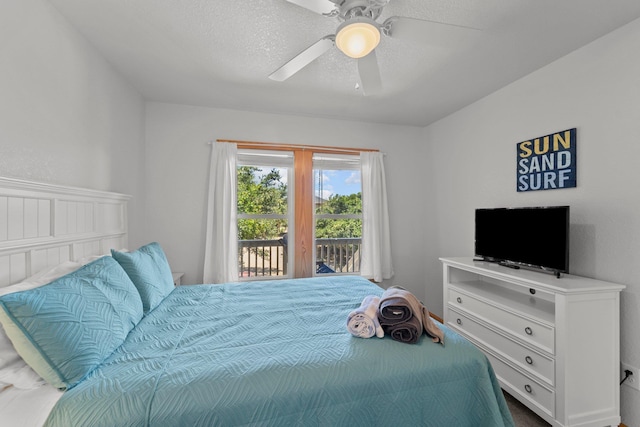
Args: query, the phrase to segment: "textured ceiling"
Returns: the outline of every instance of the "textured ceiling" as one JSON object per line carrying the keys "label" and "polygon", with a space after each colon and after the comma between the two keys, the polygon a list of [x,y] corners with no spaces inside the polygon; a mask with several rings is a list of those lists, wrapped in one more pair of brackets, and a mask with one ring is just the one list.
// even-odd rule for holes
{"label": "textured ceiling", "polygon": [[[324,36],[334,34],[340,20],[323,16],[283,0],[49,0],[147,100],[195,105],[290,114],[299,114],[375,122],[425,126],[469,104],[640,16],[640,0],[390,0],[378,22],[395,15],[453,24],[449,26],[434,25],[420,41],[384,37],[376,50],[383,88],[376,96],[365,96],[355,88],[358,77],[355,61],[333,48],[285,82],[268,80],[270,74],[301,51]],[[455,26],[469,27],[478,31],[456,30]]]}

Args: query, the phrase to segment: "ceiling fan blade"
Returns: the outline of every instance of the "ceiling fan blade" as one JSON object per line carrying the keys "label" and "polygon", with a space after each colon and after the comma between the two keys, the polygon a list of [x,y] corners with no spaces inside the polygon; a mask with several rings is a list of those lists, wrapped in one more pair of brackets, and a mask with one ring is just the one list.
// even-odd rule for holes
{"label": "ceiling fan blade", "polygon": [[270,75],[269,78],[276,81],[283,81],[289,78],[314,60],[318,58],[334,45],[334,41],[335,37],[332,34],[321,39],[300,53]]}
{"label": "ceiling fan blade", "polygon": [[405,39],[426,43],[432,45],[445,47],[451,45],[464,41],[476,36],[480,33],[479,29],[434,21],[405,17],[393,16],[384,21],[382,26],[384,33],[394,38]]}
{"label": "ceiling fan blade", "polygon": [[376,55],[374,50],[366,56],[357,60],[357,67],[360,78],[360,82],[364,95],[374,95],[380,93],[382,89],[382,86],[380,73]]}
{"label": "ceiling fan blade", "polygon": [[336,8],[336,3],[330,0],[285,0],[287,1],[317,13],[320,14],[331,14]]}

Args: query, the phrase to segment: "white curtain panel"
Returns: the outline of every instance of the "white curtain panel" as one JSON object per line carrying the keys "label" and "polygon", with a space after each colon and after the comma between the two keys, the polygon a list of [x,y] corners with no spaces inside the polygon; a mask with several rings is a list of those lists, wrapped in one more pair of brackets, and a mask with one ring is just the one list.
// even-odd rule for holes
{"label": "white curtain panel", "polygon": [[392,265],[387,196],[384,165],[383,161],[384,155],[378,152],[362,152],[360,157],[361,161],[362,196],[363,220],[363,229],[361,263],[361,275],[377,282],[391,278],[394,274]]}
{"label": "white curtain panel", "polygon": [[210,169],[206,239],[203,283],[224,283],[238,280],[237,249],[237,214],[236,210],[237,202],[236,188],[237,184],[237,145],[229,143],[212,143]]}

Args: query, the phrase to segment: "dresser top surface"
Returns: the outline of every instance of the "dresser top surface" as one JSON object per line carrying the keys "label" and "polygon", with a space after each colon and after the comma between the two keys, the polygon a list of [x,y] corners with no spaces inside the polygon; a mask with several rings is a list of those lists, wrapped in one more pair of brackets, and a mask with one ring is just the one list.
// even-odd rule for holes
{"label": "dresser top surface", "polygon": [[524,269],[514,269],[495,263],[483,261],[476,261],[470,257],[459,257],[455,258],[440,258],[440,261],[446,266],[450,266],[502,280],[509,281],[521,284],[525,286],[533,286],[542,287],[554,292],[565,293],[573,293],[607,291],[620,291],[626,287],[620,284],[568,274],[564,274],[559,278],[552,274]]}

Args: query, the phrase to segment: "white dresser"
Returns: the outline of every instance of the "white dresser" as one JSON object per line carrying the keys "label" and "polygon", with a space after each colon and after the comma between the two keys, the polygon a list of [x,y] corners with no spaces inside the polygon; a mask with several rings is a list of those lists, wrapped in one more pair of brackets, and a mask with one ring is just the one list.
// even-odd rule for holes
{"label": "white dresser", "polygon": [[564,275],[560,278],[541,272],[510,268],[469,258],[441,258],[443,265],[444,323],[473,342],[487,355],[503,388],[554,426],[577,426],[588,427],[616,426],[620,423],[619,400],[619,294],[625,286],[571,275]]}

